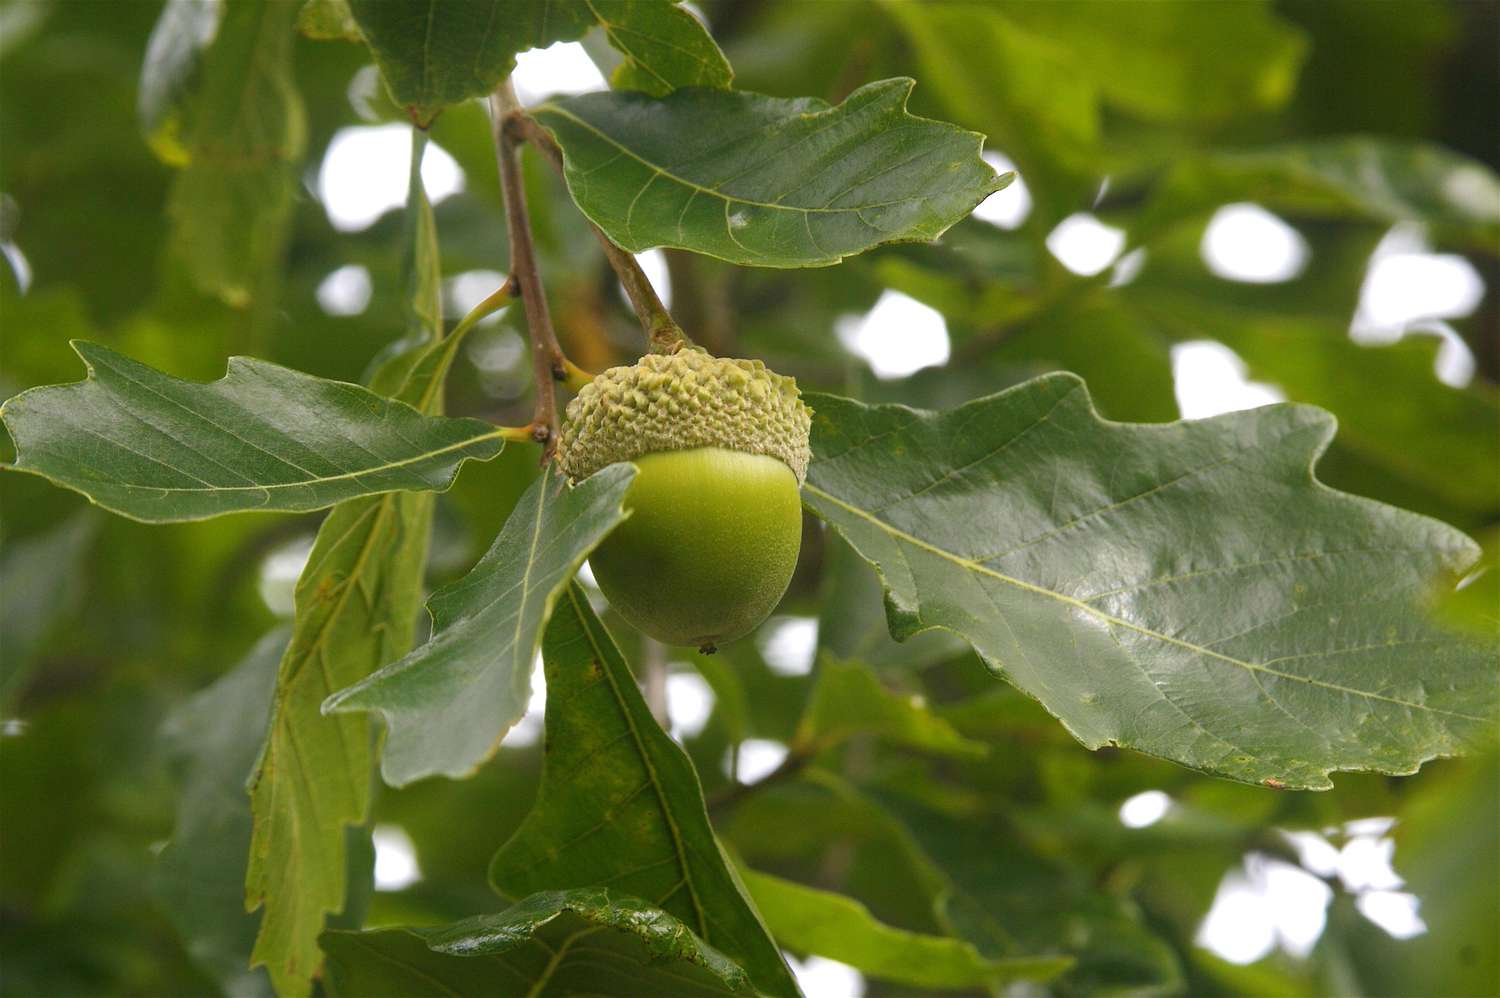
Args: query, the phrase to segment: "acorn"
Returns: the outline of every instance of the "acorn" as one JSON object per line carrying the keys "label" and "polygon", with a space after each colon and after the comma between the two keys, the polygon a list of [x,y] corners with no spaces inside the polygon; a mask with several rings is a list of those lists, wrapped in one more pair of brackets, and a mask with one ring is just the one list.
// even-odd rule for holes
{"label": "acorn", "polygon": [[594,577],[612,606],[637,629],[667,644],[697,647],[706,653],[753,630],[772,612],[790,583],[800,549],[801,515],[799,492],[809,461],[810,409],[802,402],[794,379],[773,373],[759,360],[717,358],[694,346],[669,355],[648,354],[632,365],[612,368],[595,378],[569,403],[557,453],[563,472],[575,483],[617,462],[633,462],[639,470],[623,500],[628,516],[589,557]]}

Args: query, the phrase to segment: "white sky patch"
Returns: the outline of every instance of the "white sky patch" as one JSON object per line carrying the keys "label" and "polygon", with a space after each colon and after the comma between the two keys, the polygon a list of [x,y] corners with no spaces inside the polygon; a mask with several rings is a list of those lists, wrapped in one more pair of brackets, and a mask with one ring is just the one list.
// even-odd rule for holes
{"label": "white sky patch", "polygon": [[1119,820],[1127,827],[1136,829],[1150,826],[1165,817],[1172,808],[1172,799],[1161,790],[1150,790],[1134,795],[1123,802],[1119,810]]}
{"label": "white sky patch", "polygon": [[666,686],[667,709],[672,737],[680,741],[696,736],[702,731],[712,713],[715,702],[715,696],[707,681],[695,671],[670,673],[667,677]]}
{"label": "white sky patch", "polygon": [[33,271],[28,259],[17,244],[12,241],[0,243],[0,252],[9,264],[13,272],[19,290],[23,295],[28,291],[33,281]]}
{"label": "white sky patch", "polygon": [[1257,204],[1245,202],[1225,205],[1218,209],[1205,230],[1200,247],[1201,256],[1211,272],[1222,278],[1246,283],[1276,283],[1290,280],[1302,272],[1310,255],[1307,243],[1298,231],[1279,217]]}
{"label": "white sky patch", "polygon": [[[973,212],[973,217],[1006,230],[1014,230],[1024,223],[1032,208],[1032,200],[1023,178],[1018,175],[1009,186],[987,197]],[[999,173],[1011,172],[1016,169],[1015,164],[1003,154],[993,151],[984,151],[982,159]]]}
{"label": "white sky patch", "polygon": [[1371,256],[1356,312],[1351,322],[1350,335],[1358,343],[1377,345],[1396,342],[1406,335],[1419,332],[1439,336],[1443,341],[1434,362],[1436,377],[1449,386],[1463,387],[1472,380],[1475,370],[1474,357],[1466,342],[1443,320],[1467,317],[1477,309],[1486,292],[1484,280],[1462,255],[1432,253],[1422,228],[1411,224],[1398,224],[1385,235]]}
{"label": "white sky patch", "polygon": [[606,89],[608,84],[579,42],[560,42],[543,49],[534,49],[518,54],[512,78],[518,97],[523,105],[531,105],[551,96],[579,94]]}
{"label": "white sky patch", "polygon": [[[748,739],[738,744],[737,766],[734,770],[739,780],[744,783],[754,782],[770,774],[784,761],[788,754],[788,747],[776,741],[760,739]],[[730,759],[726,754],[724,770],[727,774],[731,771]]]}
{"label": "white sky patch", "polygon": [[384,85],[378,69],[373,63],[362,67],[354,73],[346,90],[346,95],[352,108],[361,120],[374,123],[379,122],[381,101],[384,97]]}
{"label": "white sky patch", "polygon": [[419,868],[414,844],[404,829],[394,825],[382,824],[375,827],[372,834],[375,853],[374,876],[376,891],[399,891],[421,880],[421,873]]}
{"label": "white sky patch", "polygon": [[847,350],[865,360],[879,379],[892,379],[906,377],[921,369],[946,363],[950,355],[950,343],[945,319],[939,312],[900,292],[886,289],[871,310],[862,317],[842,316],[836,321],[835,330],[840,341]]}
{"label": "white sky patch", "polygon": [[[459,320],[504,285],[507,279],[505,274],[498,271],[482,269],[462,272],[445,280],[442,287],[442,299],[445,316]],[[503,313],[502,309],[481,320],[480,325],[497,323]]]}
{"label": "white sky patch", "polygon": [[[411,128],[403,123],[378,126],[354,126],[340,129],[331,141],[319,171],[317,193],[334,227],[341,231],[360,231],[370,226],[386,212],[405,205],[411,149]],[[464,173],[455,160],[437,145],[429,142],[424,153],[421,173],[430,201],[435,204],[464,189]]]}
{"label": "white sky patch", "polygon": [[19,718],[8,718],[0,722],[0,737],[11,738],[24,736],[29,725],[27,721]]}
{"label": "white sky patch", "polygon": [[531,694],[526,712],[521,719],[504,737],[504,744],[508,747],[528,747],[539,743],[545,730],[546,686],[541,656],[539,652],[534,661],[531,682]]}
{"label": "white sky patch", "polygon": [[1196,942],[1229,962],[1243,965],[1253,963],[1269,954],[1277,945],[1293,956],[1304,957],[1311,952],[1326,925],[1327,908],[1333,892],[1323,881],[1295,865],[1254,853],[1247,856],[1242,869],[1230,870],[1223,878],[1213,904],[1199,929]]}
{"label": "white sky patch", "polygon": [[818,637],[818,622],[816,617],[792,616],[777,616],[756,635],[757,644],[768,667],[778,675],[797,676],[810,674],[815,656]]}
{"label": "white sky patch", "polygon": [[1082,276],[1093,276],[1105,270],[1123,250],[1126,236],[1123,230],[1107,225],[1090,213],[1075,213],[1060,221],[1046,239],[1047,249],[1069,270]]}
{"label": "white sky patch", "polygon": [[1395,871],[1392,864],[1395,846],[1394,839],[1372,835],[1354,835],[1340,850],[1338,875],[1346,889],[1352,892],[1371,890],[1394,890],[1404,885],[1404,881]]}
{"label": "white sky patch", "polygon": [[[636,259],[651,285],[666,306],[670,308],[672,291],[669,271],[665,255],[661,249],[651,249],[635,255]],[[623,285],[617,283],[620,295],[628,303],[629,299]]]}
{"label": "white sky patch", "polygon": [[1115,264],[1109,283],[1109,287],[1117,287],[1129,285],[1137,278],[1143,269],[1148,257],[1148,251],[1143,247],[1138,247],[1118,259]]}
{"label": "white sky patch", "polygon": [[1297,852],[1299,861],[1304,868],[1321,877],[1332,877],[1338,873],[1340,858],[1340,852],[1320,833],[1308,831],[1281,831],[1282,837],[1288,841]]}
{"label": "white sky patch", "polygon": [[262,560],[258,580],[258,591],[266,607],[278,617],[291,617],[294,613],[294,594],[296,583],[306,564],[314,545],[314,536],[309,534],[286,542],[270,551]]}
{"label": "white sky patch", "polygon": [[1172,345],[1171,354],[1175,393],[1180,411],[1184,419],[1200,419],[1227,412],[1250,409],[1287,400],[1285,395],[1274,386],[1249,380],[1247,364],[1229,347],[1213,341],[1201,340]]}
{"label": "white sky patch", "polygon": [[326,314],[334,316],[358,316],[367,309],[373,294],[373,286],[369,270],[362,265],[350,264],[338,268],[330,273],[321,281],[316,290],[317,301]]}
{"label": "white sky patch", "polygon": [[586,587],[593,590],[598,590],[598,584],[590,564],[586,559],[580,568],[577,574],[578,580]]}
{"label": "white sky patch", "polygon": [[808,998],[863,998],[866,989],[864,978],[855,968],[839,962],[812,955],[801,961],[790,954],[784,954],[800,988]]}
{"label": "white sky patch", "polygon": [[1408,939],[1425,933],[1428,928],[1419,915],[1420,901],[1411,893],[1379,890],[1374,890],[1362,894],[1356,901],[1356,908],[1367,918],[1396,939]]}

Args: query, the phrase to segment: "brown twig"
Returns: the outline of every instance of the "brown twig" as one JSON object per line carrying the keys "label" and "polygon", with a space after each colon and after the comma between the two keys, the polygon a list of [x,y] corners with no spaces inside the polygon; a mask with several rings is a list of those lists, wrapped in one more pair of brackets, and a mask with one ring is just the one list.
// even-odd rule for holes
{"label": "brown twig", "polygon": [[536,399],[532,425],[532,438],[543,445],[542,463],[550,461],[557,445],[559,424],[555,387],[556,381],[567,379],[567,364],[556,339],[539,271],[522,180],[518,143],[506,126],[507,120],[523,114],[509,79],[501,83],[490,99],[492,130],[504,203],[511,255],[510,276],[517,284],[525,311],[530,341]]}
{"label": "brown twig", "polygon": [[[633,255],[618,247],[597,225],[589,224],[622,285],[646,334],[650,353],[673,354],[690,342],[668,311]],[[522,111],[508,116],[506,123],[507,132],[537,148],[561,177],[563,173],[563,156],[560,148],[548,132]]]}

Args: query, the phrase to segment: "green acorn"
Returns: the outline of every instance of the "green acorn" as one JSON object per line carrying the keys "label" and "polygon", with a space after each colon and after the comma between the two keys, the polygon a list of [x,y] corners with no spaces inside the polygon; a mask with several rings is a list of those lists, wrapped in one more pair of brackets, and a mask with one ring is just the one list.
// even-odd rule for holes
{"label": "green acorn", "polygon": [[595,578],[613,607],[634,626],[664,643],[699,647],[706,652],[750,632],[770,614],[788,588],[801,546],[800,490],[809,460],[810,411],[800,399],[794,379],[773,373],[757,360],[715,358],[699,348],[685,348],[672,355],[647,354],[634,365],[613,368],[596,377],[569,405],[557,453],[563,470],[574,482],[616,462],[632,461],[640,470],[624,498],[629,517],[603,541],[590,558]]}

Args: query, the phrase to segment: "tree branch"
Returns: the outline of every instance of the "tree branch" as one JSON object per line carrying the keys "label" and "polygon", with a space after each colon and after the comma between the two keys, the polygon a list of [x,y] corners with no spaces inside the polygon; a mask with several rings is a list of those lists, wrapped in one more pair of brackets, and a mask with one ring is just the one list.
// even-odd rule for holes
{"label": "tree branch", "polygon": [[491,122],[511,250],[510,277],[516,284],[525,310],[530,341],[536,399],[531,430],[533,439],[543,445],[542,464],[549,462],[557,446],[559,422],[554,382],[566,379],[569,371],[554,331],[538,267],[521,173],[518,143],[506,126],[507,120],[524,115],[508,78],[501,83],[490,99]]}
{"label": "tree branch", "polygon": [[[620,281],[647,336],[649,352],[665,354],[675,353],[690,342],[668,311],[634,256],[618,246],[596,225],[591,222],[590,226],[601,245],[610,264]],[[559,175],[563,175],[563,159],[561,150],[551,135],[531,118],[519,110],[506,119],[507,131],[540,151]]]}
{"label": "tree branch", "polygon": [[710,796],[706,803],[706,809],[712,817],[732,807],[740,801],[765,789],[796,777],[813,759],[813,753],[793,749],[777,768],[759,780],[749,783],[736,783]]}

